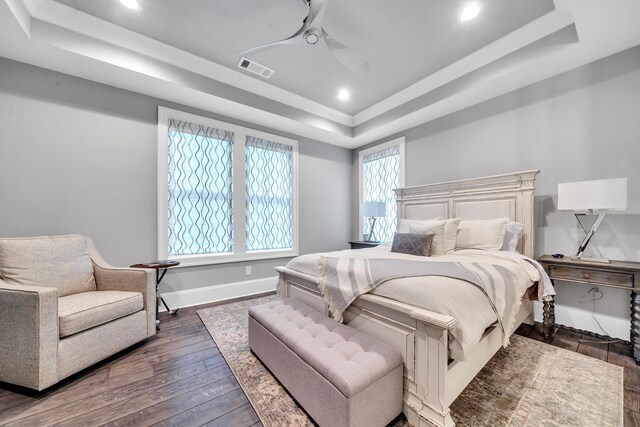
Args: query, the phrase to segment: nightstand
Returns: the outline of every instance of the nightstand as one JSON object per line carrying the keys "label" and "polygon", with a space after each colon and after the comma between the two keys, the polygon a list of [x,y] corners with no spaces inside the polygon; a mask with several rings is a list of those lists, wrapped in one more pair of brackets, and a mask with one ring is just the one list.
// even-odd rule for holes
{"label": "nightstand", "polygon": [[[559,258],[554,258],[548,255],[544,255],[538,259],[553,282],[559,280],[577,284],[624,289],[631,291],[631,328],[630,339],[636,364],[640,364],[640,262],[614,261],[603,263],[574,260],[569,257]],[[545,336],[549,334],[555,323],[555,311],[553,299],[544,303],[544,319],[543,323]]]}
{"label": "nightstand", "polygon": [[370,248],[378,246],[381,242],[377,241],[350,241],[351,249],[359,249]]}

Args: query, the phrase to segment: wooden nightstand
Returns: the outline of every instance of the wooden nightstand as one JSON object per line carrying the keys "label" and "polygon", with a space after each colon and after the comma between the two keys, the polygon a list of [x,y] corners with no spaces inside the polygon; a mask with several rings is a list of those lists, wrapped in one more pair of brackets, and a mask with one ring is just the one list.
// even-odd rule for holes
{"label": "wooden nightstand", "polygon": [[[631,291],[631,328],[630,339],[636,364],[640,364],[640,262],[616,261],[609,263],[603,263],[573,260],[569,257],[559,258],[554,258],[548,255],[544,255],[538,259],[553,282],[559,280],[586,285],[624,289]],[[555,322],[555,311],[553,299],[544,303],[544,330],[546,336],[551,330]]]}
{"label": "wooden nightstand", "polygon": [[378,246],[381,242],[377,241],[350,241],[351,249],[359,249],[370,248]]}

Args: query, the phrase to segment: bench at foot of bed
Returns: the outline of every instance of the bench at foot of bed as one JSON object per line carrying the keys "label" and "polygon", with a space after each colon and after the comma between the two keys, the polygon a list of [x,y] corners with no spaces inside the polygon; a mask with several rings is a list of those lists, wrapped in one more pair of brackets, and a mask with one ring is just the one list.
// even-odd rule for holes
{"label": "bench at foot of bed", "polygon": [[403,411],[403,367],[401,354],[386,344],[372,337],[340,323],[296,300],[283,300],[249,308],[249,345],[251,349],[304,409],[321,426],[385,426]]}

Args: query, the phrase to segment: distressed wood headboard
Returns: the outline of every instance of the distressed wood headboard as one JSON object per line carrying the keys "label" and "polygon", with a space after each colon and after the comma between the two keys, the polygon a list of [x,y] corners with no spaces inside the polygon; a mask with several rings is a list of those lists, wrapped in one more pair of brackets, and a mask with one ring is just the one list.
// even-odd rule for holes
{"label": "distressed wood headboard", "polygon": [[407,187],[394,190],[398,208],[398,218],[411,219],[452,218],[475,219],[489,219],[507,217],[524,224],[523,233],[518,248],[521,253],[532,258],[535,258],[535,236],[534,203],[535,178],[540,170],[531,170],[506,174],[469,179]]}

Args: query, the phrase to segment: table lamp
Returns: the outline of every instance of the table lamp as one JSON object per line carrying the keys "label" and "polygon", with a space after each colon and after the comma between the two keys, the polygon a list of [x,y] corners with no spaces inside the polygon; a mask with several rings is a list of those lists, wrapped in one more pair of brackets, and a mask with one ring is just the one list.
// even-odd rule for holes
{"label": "table lamp", "polygon": [[[599,227],[606,216],[606,212],[623,210],[627,210],[627,178],[608,179],[563,183],[558,184],[558,211],[573,211],[579,223],[586,234],[572,259],[609,263],[610,261],[604,258],[595,244],[593,244],[600,258],[582,258],[583,253]],[[588,215],[594,215],[597,213],[597,217],[588,231],[582,222],[581,217]]]}
{"label": "table lamp", "polygon": [[386,214],[386,204],[383,202],[364,202],[360,204],[360,216],[364,217],[368,217],[370,228],[369,226],[370,231],[368,236],[367,241],[376,241],[375,236],[375,229],[376,219],[379,217],[384,217]]}

